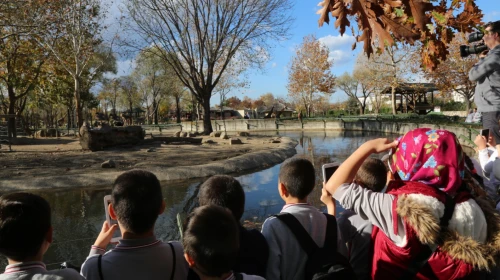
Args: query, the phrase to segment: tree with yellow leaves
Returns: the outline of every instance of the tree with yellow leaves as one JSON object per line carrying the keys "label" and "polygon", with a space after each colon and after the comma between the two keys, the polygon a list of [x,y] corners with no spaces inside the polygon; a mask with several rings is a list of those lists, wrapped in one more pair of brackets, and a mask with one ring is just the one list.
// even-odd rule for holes
{"label": "tree with yellow leaves", "polygon": [[333,60],[329,58],[329,51],[327,47],[322,44],[314,35],[309,35],[303,38],[302,44],[296,48],[295,54],[291,61],[289,68],[288,86],[289,96],[293,99],[298,101],[303,104],[306,111],[307,117],[311,117],[312,108],[314,101],[322,94],[331,94],[334,92],[335,78],[330,70],[333,64]]}

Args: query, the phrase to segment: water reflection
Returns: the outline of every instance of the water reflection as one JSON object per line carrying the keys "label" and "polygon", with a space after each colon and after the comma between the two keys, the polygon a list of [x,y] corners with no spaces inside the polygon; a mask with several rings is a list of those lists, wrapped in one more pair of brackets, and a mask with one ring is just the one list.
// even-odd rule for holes
{"label": "water reflection", "polygon": [[[69,261],[75,264],[81,264],[85,259],[104,222],[103,197],[111,191],[107,189],[80,189],[63,191],[45,191],[37,193],[48,200],[53,210],[54,242],[45,256],[45,261],[50,269],[56,269],[62,261]],[[333,161],[341,162],[359,146],[368,139],[380,137],[381,133],[328,131],[320,132],[281,132],[277,135],[291,137],[298,140],[297,155],[310,159],[316,168],[317,185],[310,197],[311,204],[323,209],[320,199],[322,184],[321,165]],[[277,189],[278,175],[280,164],[267,169],[238,177],[246,192],[246,203],[245,212],[242,218],[246,225],[258,227],[265,218],[280,211],[284,204],[279,195]],[[163,184],[162,190],[167,205],[165,213],[158,218],[155,232],[158,238],[165,240],[179,239],[180,235],[177,227],[176,214],[182,212],[189,212],[197,204],[196,197],[201,179],[181,182]],[[6,261],[2,258],[0,265],[4,268]]]}

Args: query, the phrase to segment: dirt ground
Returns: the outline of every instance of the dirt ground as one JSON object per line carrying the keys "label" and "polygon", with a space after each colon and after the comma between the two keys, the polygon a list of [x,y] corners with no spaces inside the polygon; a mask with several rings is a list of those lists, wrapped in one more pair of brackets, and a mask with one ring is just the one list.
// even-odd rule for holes
{"label": "dirt ground", "polygon": [[[230,145],[228,140],[206,136],[202,136],[204,142],[209,139],[214,143],[192,144],[164,144],[160,142],[124,147],[116,147],[102,151],[95,152],[82,150],[77,138],[73,137],[47,138],[40,139],[26,138],[18,138],[10,153],[6,145],[2,144],[0,151],[0,187],[2,187],[2,181],[32,179],[67,176],[72,178],[73,185],[75,176],[84,174],[96,177],[104,177],[110,172],[119,172],[136,168],[161,171],[182,169],[183,174],[173,177],[188,178],[197,177],[196,172],[184,172],[189,169],[196,171],[196,166],[205,167],[216,164],[226,170],[227,164],[234,165],[232,172],[260,166],[264,167],[268,164],[276,164],[276,162],[251,164],[245,163],[244,168],[238,167],[239,161],[226,161],[230,159],[239,159],[246,155],[252,155],[258,159],[260,155],[264,155],[277,150],[286,150],[286,154],[280,154],[281,160],[291,155],[291,151],[295,145],[290,139],[271,144],[273,137],[257,136],[238,137],[244,144]],[[108,160],[114,160],[116,168],[102,168],[101,164]]]}

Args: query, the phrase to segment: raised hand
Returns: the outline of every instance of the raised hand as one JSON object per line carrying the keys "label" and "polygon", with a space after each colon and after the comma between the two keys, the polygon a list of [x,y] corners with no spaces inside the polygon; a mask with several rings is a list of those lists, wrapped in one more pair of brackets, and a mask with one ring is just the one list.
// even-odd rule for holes
{"label": "raised hand", "polygon": [[371,151],[375,153],[379,153],[387,151],[387,150],[396,148],[398,144],[398,140],[390,141],[389,139],[385,138],[378,138],[376,139],[370,140],[365,143],[370,149]]}
{"label": "raised hand", "polygon": [[94,246],[96,246],[103,249],[106,249],[110,242],[116,229],[117,229],[118,225],[114,224],[115,225],[110,226],[107,221],[104,221],[101,231],[98,236],[94,244]]}

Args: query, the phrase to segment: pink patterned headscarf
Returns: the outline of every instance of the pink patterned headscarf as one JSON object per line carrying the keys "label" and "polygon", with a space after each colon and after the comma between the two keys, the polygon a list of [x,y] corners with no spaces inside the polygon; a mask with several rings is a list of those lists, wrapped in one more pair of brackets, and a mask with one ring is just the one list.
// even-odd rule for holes
{"label": "pink patterned headscarf", "polygon": [[420,128],[408,132],[400,139],[396,150],[392,156],[390,166],[392,171],[397,173],[403,181],[418,181],[430,186],[438,188],[449,194],[454,194],[461,184],[464,173],[464,158],[461,146],[454,134],[446,130],[434,130],[427,128]]}

